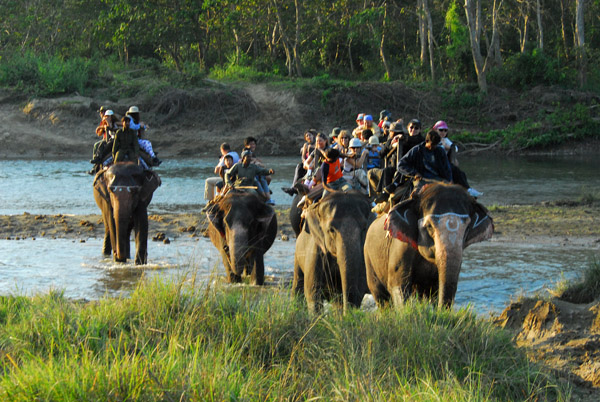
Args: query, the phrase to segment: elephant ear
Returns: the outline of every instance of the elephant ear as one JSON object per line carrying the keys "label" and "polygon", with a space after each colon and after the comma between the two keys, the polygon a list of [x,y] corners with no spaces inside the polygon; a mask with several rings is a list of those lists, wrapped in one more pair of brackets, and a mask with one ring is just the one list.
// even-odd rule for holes
{"label": "elephant ear", "polygon": [[493,221],[485,207],[473,199],[472,206],[472,210],[470,214],[471,220],[468,228],[464,248],[474,243],[480,242],[491,238],[494,231]]}
{"label": "elephant ear", "polygon": [[256,221],[259,223],[261,233],[266,233],[272,221],[275,216],[275,212],[273,208],[266,204],[261,202],[259,207],[255,216]]}
{"label": "elephant ear", "polygon": [[402,202],[394,207],[388,214],[383,228],[388,232],[388,235],[401,241],[409,244],[413,249],[418,250],[418,218],[417,214],[419,203],[418,198],[412,198]]}
{"label": "elephant ear", "polygon": [[206,211],[207,217],[210,223],[215,227],[222,237],[225,237],[225,228],[223,222],[224,216],[224,212],[220,204],[217,203],[210,206],[208,210]]}
{"label": "elephant ear", "polygon": [[110,202],[110,197],[106,181],[104,174],[104,172],[99,172],[95,177],[93,184],[94,188],[102,198],[108,202]]}
{"label": "elephant ear", "polygon": [[161,184],[161,180],[157,173],[153,171],[149,170],[145,170],[142,177],[142,186],[140,192],[140,201],[146,203],[144,204],[149,204],[152,198],[153,193]]}
{"label": "elephant ear", "polygon": [[305,215],[305,219],[304,230],[312,235],[315,239],[316,244],[319,246],[323,253],[327,253],[326,246],[325,248],[326,242],[325,234],[322,228],[322,225],[327,225],[327,223],[322,221],[319,207],[320,207],[321,202],[310,205],[306,210]]}

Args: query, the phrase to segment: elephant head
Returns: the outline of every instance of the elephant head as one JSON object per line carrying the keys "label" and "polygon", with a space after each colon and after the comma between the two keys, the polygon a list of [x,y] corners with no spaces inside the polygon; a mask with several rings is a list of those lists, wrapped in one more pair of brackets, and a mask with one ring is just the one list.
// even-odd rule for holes
{"label": "elephant head", "polygon": [[[136,264],[146,264],[146,251],[148,226],[147,217],[147,207],[151,200],[153,193],[161,184],[160,178],[154,172],[145,170],[139,165],[129,162],[115,164],[97,176],[94,185],[95,191],[105,203],[103,207],[99,204],[103,212],[106,228],[110,233],[110,238],[115,261],[124,262],[129,256],[129,238],[131,230],[135,227],[137,248],[136,257]],[[111,210],[107,216],[104,212],[104,207]],[[108,216],[110,221],[106,222]]]}
{"label": "elephant head", "polygon": [[[304,230],[312,237],[320,252],[326,257],[323,261],[334,261],[337,265],[338,272],[325,274],[326,278],[340,276],[344,308],[346,309],[348,303],[359,307],[366,290],[366,279],[363,247],[368,226],[374,217],[371,213],[370,204],[366,196],[357,192],[344,193],[335,191],[306,210]],[[322,267],[325,272],[332,267]],[[309,270],[315,267],[308,267]]]}
{"label": "elephant head", "polygon": [[437,275],[437,289],[430,289],[431,293],[438,293],[438,306],[451,304],[455,296],[463,255],[463,249],[471,244],[491,238],[494,228],[492,220],[485,208],[472,197],[461,186],[442,184],[432,184],[424,187],[420,193],[394,207],[389,213],[384,227],[392,237],[407,243],[420,254],[422,258],[437,268],[437,273],[425,272],[427,264],[421,264],[412,275],[417,286],[423,282],[419,277]]}
{"label": "elephant head", "polygon": [[209,230],[212,241],[222,254],[224,264],[228,274],[228,279],[233,282],[240,282],[242,273],[252,274],[255,282],[262,285],[264,270],[263,255],[270,247],[274,241],[277,229],[277,220],[273,208],[263,202],[255,194],[230,192],[217,203],[207,210],[207,216],[213,229]]}

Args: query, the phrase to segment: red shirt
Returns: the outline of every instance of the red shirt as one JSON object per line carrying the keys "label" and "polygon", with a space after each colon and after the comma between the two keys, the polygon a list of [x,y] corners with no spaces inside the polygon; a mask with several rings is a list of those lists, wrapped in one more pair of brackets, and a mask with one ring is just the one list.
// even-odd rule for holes
{"label": "red shirt", "polygon": [[335,162],[331,163],[324,160],[322,168],[323,180],[327,183],[331,183],[335,181],[340,179],[343,175],[339,158],[337,158]]}

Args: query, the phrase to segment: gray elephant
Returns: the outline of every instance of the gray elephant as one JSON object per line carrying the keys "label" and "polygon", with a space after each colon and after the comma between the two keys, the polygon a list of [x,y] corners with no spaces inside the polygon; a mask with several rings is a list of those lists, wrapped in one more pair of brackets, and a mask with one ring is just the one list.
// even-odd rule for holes
{"label": "gray elephant", "polygon": [[130,256],[130,231],[135,230],[136,253],[135,264],[147,264],[147,246],[148,226],[147,207],[151,201],[154,191],[162,184],[159,176],[153,171],[145,170],[140,166],[131,162],[123,162],[112,165],[109,169],[100,171],[96,176],[93,184],[95,201],[101,210],[105,229],[105,233],[102,252],[106,255],[113,253],[115,262],[125,262]]}
{"label": "gray elephant", "polygon": [[349,306],[360,307],[364,294],[368,292],[365,271],[363,246],[368,226],[374,217],[371,213],[368,198],[364,195],[357,192],[344,193],[335,191],[317,203],[310,206],[305,212],[305,220],[303,229],[297,237],[295,253],[293,288],[296,295],[304,294],[310,311],[314,313],[321,309],[323,299],[334,300],[341,299],[345,311]]}
{"label": "gray elephant", "polygon": [[233,283],[241,282],[242,273],[250,275],[252,284],[264,285],[264,253],[273,245],[277,232],[277,220],[274,209],[261,200],[255,193],[231,191],[206,210],[209,221],[209,236],[212,242],[221,254],[226,271],[228,282]]}
{"label": "gray elephant", "polygon": [[472,197],[461,186],[438,183],[425,186],[418,194],[394,207],[387,215],[380,216],[369,228],[364,247],[368,286],[378,305],[383,305],[391,299],[396,306],[402,305],[405,299],[414,291],[423,296],[431,297],[437,295],[438,307],[450,306],[454,300],[463,258],[463,249],[472,244],[491,238],[494,229],[493,222],[486,209]]}

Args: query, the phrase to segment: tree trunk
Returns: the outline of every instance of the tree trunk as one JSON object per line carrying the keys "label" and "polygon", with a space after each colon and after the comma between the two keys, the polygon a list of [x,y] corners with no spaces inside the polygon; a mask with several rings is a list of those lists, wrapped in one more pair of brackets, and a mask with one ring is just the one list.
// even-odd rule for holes
{"label": "tree trunk", "polygon": [[566,38],[566,28],[565,7],[564,0],[561,0],[561,37],[565,54],[568,60],[569,54]]}
{"label": "tree trunk", "polygon": [[298,48],[300,41],[301,24],[300,21],[300,5],[298,1],[299,0],[295,0],[296,21],[295,39],[293,47],[293,55],[296,71],[297,77],[302,77],[301,68],[300,57],[299,53]]}
{"label": "tree trunk", "polygon": [[382,32],[380,44],[379,49],[379,53],[386,72],[386,79],[390,81],[391,77],[390,70],[388,65],[384,50],[385,37],[386,33],[387,8],[387,1],[384,1],[384,12],[382,24]]}
{"label": "tree trunk", "polygon": [[502,4],[502,0],[494,0],[492,11],[492,38],[487,50],[487,54],[484,60],[481,50],[481,34],[483,25],[481,7],[481,0],[465,0],[465,9],[472,53],[479,88],[481,92],[487,92],[487,74],[494,60],[494,51],[497,47],[496,43],[499,39],[498,28],[498,13]]}
{"label": "tree trunk", "polygon": [[543,51],[544,45],[543,27],[542,22],[541,1],[542,0],[536,0],[536,13],[537,17],[538,33],[538,48]]}
{"label": "tree trunk", "polygon": [[577,56],[579,67],[579,78],[580,86],[585,85],[587,73],[586,74],[587,65],[587,61],[585,47],[584,20],[584,0],[576,0],[576,27],[577,49]]}
{"label": "tree trunk", "polygon": [[427,53],[427,44],[426,21],[424,9],[424,2],[427,0],[418,0],[417,6],[418,22],[419,28],[420,52],[420,62],[423,67],[426,63]]}
{"label": "tree trunk", "polygon": [[429,54],[429,62],[432,82],[436,81],[435,67],[434,52],[434,47],[433,28],[432,24],[431,13],[429,12],[427,0],[423,0],[423,8],[425,17],[427,20],[427,35]]}
{"label": "tree trunk", "polygon": [[520,41],[520,53],[524,53],[526,49],[526,45],[528,37],[528,34],[529,16],[527,15],[524,16],[524,21],[522,33]]}

